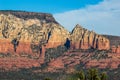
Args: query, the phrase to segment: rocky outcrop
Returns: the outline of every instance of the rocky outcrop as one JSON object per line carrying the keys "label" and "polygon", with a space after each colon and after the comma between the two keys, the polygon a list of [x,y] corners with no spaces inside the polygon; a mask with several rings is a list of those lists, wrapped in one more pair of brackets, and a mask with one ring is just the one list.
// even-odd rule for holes
{"label": "rocky outcrop", "polygon": [[[7,39],[6,45],[10,46],[9,48],[11,53],[12,52],[21,53],[23,52],[31,54],[34,53],[39,53],[42,45],[46,45],[43,47],[48,48],[52,48],[56,47],[60,45],[64,45],[64,42],[65,44],[67,38],[68,38],[73,41],[71,41],[71,47],[77,49],[86,49],[95,48],[101,50],[106,49],[104,50],[108,50],[110,46],[109,45],[109,40],[104,37],[99,35],[92,31],[87,31],[89,30],[85,29],[78,25],[75,27],[71,34],[66,30],[59,24],[58,24],[52,16],[51,14],[41,13],[24,12],[18,11],[0,11],[0,38],[2,41],[6,41]],[[4,48],[8,51],[7,47],[2,46],[4,45],[1,41],[0,45],[2,48],[0,49]],[[0,50],[0,52],[5,52],[4,50]],[[8,43],[10,44],[7,44]]]}
{"label": "rocky outcrop", "polygon": [[[105,50],[109,50],[110,48],[110,42],[107,38],[92,31],[90,31],[84,28],[79,25],[76,25],[76,26],[71,33],[66,30],[59,24],[54,19],[51,14],[41,13],[34,13],[15,11],[0,11],[0,62],[0,68],[2,68],[7,66],[9,67],[5,69],[10,69],[15,65],[19,68],[27,68],[38,67],[43,66],[40,64],[44,64],[44,63],[48,65],[47,70],[48,71],[54,71],[64,69],[62,70],[74,71],[74,69],[76,65],[86,67],[86,68],[98,66],[98,68],[105,68],[110,66],[112,68],[118,68],[120,61],[120,54],[107,54],[110,52],[106,51],[105,53]],[[120,46],[116,47],[112,47],[112,52],[116,53],[120,53]],[[65,53],[65,51],[67,51],[66,47],[75,50],[69,50],[69,51]],[[3,58],[3,55],[5,55],[6,58]],[[45,48],[51,48],[49,49],[45,50],[47,49]],[[9,55],[13,57],[8,57]],[[28,56],[26,57],[24,59],[24,56]],[[81,49],[82,50],[77,50],[77,49]],[[13,55],[17,55],[17,57],[15,56]],[[47,53],[48,50],[49,53]],[[7,62],[6,63],[6,64],[3,63]],[[87,53],[89,54],[84,54]],[[15,58],[16,60],[13,59]],[[46,50],[46,54],[45,53]]]}
{"label": "rocky outcrop", "polygon": [[120,53],[120,45],[116,46],[112,46],[111,49],[113,53]]}
{"label": "rocky outcrop", "polygon": [[71,38],[72,42],[71,40],[72,44],[71,42],[72,48],[79,49],[91,49],[92,48],[102,50],[109,50],[110,46],[110,43],[108,39],[100,35],[99,35],[92,31],[88,31],[87,29],[83,28],[79,25],[76,25],[76,26],[73,30],[71,34]]}
{"label": "rocky outcrop", "polygon": [[[109,45],[109,40],[102,36],[97,34],[96,33],[92,31],[88,31],[88,30],[81,27],[82,26],[76,25],[76,26],[71,33],[71,34],[66,30],[58,23],[55,20],[51,14],[41,13],[24,12],[18,11],[0,11],[0,52],[3,53],[15,53],[19,54],[24,53],[32,55],[38,53],[38,54],[44,61],[45,56],[45,52],[46,48],[54,48],[60,45],[64,45],[65,44],[69,49],[69,47],[75,49],[90,49],[92,48],[102,50],[108,50],[110,46]],[[69,40],[71,41],[68,41]]]}
{"label": "rocky outcrop", "polygon": [[102,35],[109,39],[112,52],[115,53],[120,53],[120,36],[116,36],[108,35]]}
{"label": "rocky outcrop", "polygon": [[48,22],[46,23],[52,22],[57,24],[57,22],[53,17],[51,14],[45,13],[29,12],[24,11],[20,11],[8,10],[7,10],[0,10],[0,14],[1,14],[9,15],[10,14],[22,19],[26,20],[31,19],[37,19],[41,21]]}
{"label": "rocky outcrop", "polygon": [[[1,12],[0,13],[0,48],[0,52],[5,53],[22,53],[24,53],[22,52],[31,54],[34,53],[38,53],[40,52],[40,48],[44,45],[47,45],[44,47],[48,48],[51,48],[59,46],[64,44],[66,39],[69,35],[69,32],[63,28],[60,24],[58,24],[52,16],[51,14],[41,13],[34,13],[14,11],[3,11]],[[5,42],[2,42],[3,41]]]}
{"label": "rocky outcrop", "polygon": [[108,38],[110,42],[110,46],[113,47],[111,46],[116,46],[120,45],[120,36],[107,35],[102,35],[107,38]]}

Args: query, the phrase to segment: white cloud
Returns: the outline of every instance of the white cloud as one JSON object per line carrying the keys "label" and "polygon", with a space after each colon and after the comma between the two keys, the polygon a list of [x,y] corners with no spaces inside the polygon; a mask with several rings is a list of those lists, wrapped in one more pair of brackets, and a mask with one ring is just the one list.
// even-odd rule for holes
{"label": "white cloud", "polygon": [[116,35],[120,36],[120,0],[103,0],[105,1],[98,3],[100,4],[86,6],[86,7],[81,9],[69,11],[62,13],[60,13],[54,14],[55,19],[62,25],[67,29],[70,31],[73,29],[76,24],[79,24],[90,30],[93,30],[97,32],[97,33],[104,34]]}

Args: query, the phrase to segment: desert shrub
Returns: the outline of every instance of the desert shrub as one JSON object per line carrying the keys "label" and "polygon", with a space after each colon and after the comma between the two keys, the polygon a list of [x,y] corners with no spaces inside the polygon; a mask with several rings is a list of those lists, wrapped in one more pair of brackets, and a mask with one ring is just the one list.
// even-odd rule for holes
{"label": "desert shrub", "polygon": [[12,56],[11,53],[0,53],[0,57],[4,58],[5,57],[11,57]]}
{"label": "desert shrub", "polygon": [[46,50],[45,57],[45,62],[48,62],[52,59],[54,59],[62,55],[63,55],[63,52],[64,54],[67,50],[65,46],[59,46],[55,48],[50,48]]}

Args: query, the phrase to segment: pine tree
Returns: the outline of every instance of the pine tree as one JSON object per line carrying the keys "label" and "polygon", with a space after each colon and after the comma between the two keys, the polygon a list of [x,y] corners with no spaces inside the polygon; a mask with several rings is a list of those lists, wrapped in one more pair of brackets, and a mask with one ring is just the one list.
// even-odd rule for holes
{"label": "pine tree", "polygon": [[43,80],[52,80],[50,78],[46,78]]}
{"label": "pine tree", "polygon": [[98,76],[98,70],[96,69],[89,69],[88,72],[87,78],[90,80],[95,80],[96,76]]}
{"label": "pine tree", "polygon": [[85,75],[83,71],[82,70],[78,72],[77,73],[77,77],[81,80],[85,80]]}
{"label": "pine tree", "polygon": [[107,80],[107,75],[104,71],[101,75],[101,80]]}
{"label": "pine tree", "polygon": [[95,78],[95,80],[101,80],[99,76],[97,75]]}

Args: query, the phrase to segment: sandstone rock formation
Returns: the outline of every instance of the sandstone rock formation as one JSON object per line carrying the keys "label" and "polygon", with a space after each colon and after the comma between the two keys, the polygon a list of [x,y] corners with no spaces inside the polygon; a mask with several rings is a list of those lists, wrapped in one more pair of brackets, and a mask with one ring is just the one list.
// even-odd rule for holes
{"label": "sandstone rock formation", "polygon": [[[110,48],[111,43],[110,42],[107,38],[92,31],[90,31],[84,28],[79,25],[76,25],[76,26],[71,33],[66,30],[58,23],[54,19],[51,14],[42,13],[38,13],[15,11],[0,11],[0,55],[4,54],[6,55],[10,53],[16,55],[27,54],[27,58],[22,58],[21,60],[21,56],[15,57],[16,61],[10,57],[5,58],[1,57],[0,59],[1,63],[0,64],[0,68],[7,66],[8,66],[8,69],[15,65],[19,68],[27,68],[37,67],[44,63],[45,61],[45,52],[46,48],[54,48],[66,44],[68,48],[74,49],[73,53],[72,50],[65,53],[61,49],[64,49],[60,47],[59,47],[60,49],[55,50],[59,50],[54,53],[57,54],[60,50],[62,54],[56,57],[52,56],[51,58],[49,55],[46,57],[50,57],[50,60],[48,60],[48,66],[47,70],[49,71],[53,70],[54,71],[68,68],[68,72],[71,68],[71,71],[74,71],[74,66],[84,64],[84,67],[89,67],[93,66],[93,67],[97,66],[100,68],[104,68],[108,67],[110,63],[111,63],[110,67],[115,68],[119,67],[120,59],[120,54],[108,54],[108,52],[104,52],[105,50],[109,50]],[[111,47],[113,53],[120,53],[120,46],[116,47]],[[31,54],[32,56],[36,55],[36,53],[39,58],[40,59],[33,59],[34,57],[31,58]],[[76,49],[84,49],[86,50],[78,50],[78,51],[78,53]],[[89,51],[90,50],[88,49],[93,49],[93,52]],[[89,52],[79,52],[80,51],[87,51]],[[94,50],[97,52],[99,53],[95,53]],[[103,51],[102,50],[104,51],[100,53],[99,51]],[[65,50],[66,50],[65,46],[64,46]],[[76,52],[74,52],[75,49]],[[3,63],[6,62],[6,64]],[[89,53],[87,54],[84,53]]]}
{"label": "sandstone rock formation", "polygon": [[108,39],[100,35],[99,35],[92,31],[88,31],[87,29],[83,28],[79,25],[76,25],[76,26],[73,30],[71,34],[72,46],[72,48],[79,49],[89,49],[93,48],[101,50],[109,50],[110,48],[110,43]]}
{"label": "sandstone rock formation", "polygon": [[115,53],[120,53],[120,36],[116,36],[108,35],[102,35],[104,36],[110,40],[110,44],[112,52]]}
{"label": "sandstone rock formation", "polygon": [[[40,48],[42,45],[46,45],[46,48],[52,48],[57,46],[62,45],[64,44],[66,39],[69,35],[69,32],[64,29],[60,24],[58,24],[52,16],[51,14],[41,13],[35,13],[23,12],[7,11],[4,11],[0,12],[0,45],[0,52],[5,53],[22,53],[24,53],[22,52],[31,54],[34,53],[39,53],[40,49]],[[14,44],[17,42],[19,44]],[[15,48],[17,49],[14,49]]]}
{"label": "sandstone rock formation", "polygon": [[45,56],[45,49],[48,48],[54,48],[60,45],[64,45],[66,43],[66,39],[70,39],[70,43],[71,43],[70,47],[74,49],[90,49],[92,48],[102,50],[107,50],[110,48],[109,44],[110,44],[109,40],[102,36],[97,34],[96,33],[92,31],[88,31],[88,30],[81,27],[82,26],[76,25],[76,26],[71,33],[66,30],[58,23],[55,20],[51,14],[41,13],[24,12],[18,11],[0,11],[0,53],[6,53],[24,54],[28,54],[32,55],[37,54],[37,56],[40,56],[43,61],[41,62],[44,62]]}
{"label": "sandstone rock formation", "polygon": [[111,49],[113,53],[120,53],[120,45],[116,46],[112,46]]}
{"label": "sandstone rock formation", "polygon": [[116,46],[120,45],[120,36],[107,35],[102,35],[107,38],[108,38],[110,42],[110,46],[113,47],[111,46]]}

